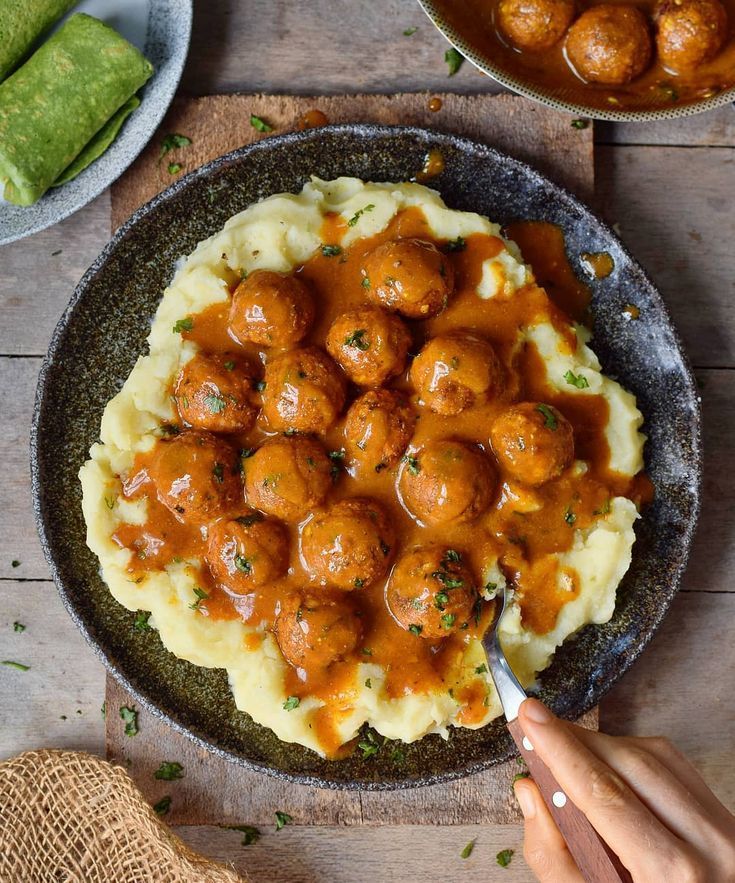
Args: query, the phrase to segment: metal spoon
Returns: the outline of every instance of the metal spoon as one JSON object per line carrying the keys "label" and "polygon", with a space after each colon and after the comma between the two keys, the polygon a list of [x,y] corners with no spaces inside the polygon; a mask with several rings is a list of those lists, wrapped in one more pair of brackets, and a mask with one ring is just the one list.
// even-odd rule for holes
{"label": "metal spoon", "polygon": [[618,858],[602,840],[584,814],[569,800],[549,769],[536,753],[532,744],[522,731],[518,718],[518,712],[521,704],[528,696],[514,674],[506,658],[499,641],[498,628],[509,601],[509,590],[503,586],[502,604],[496,599],[495,619],[483,636],[483,645],[486,651],[490,672],[503,708],[509,730],[518,748],[584,879],[590,883],[632,883],[632,878]]}

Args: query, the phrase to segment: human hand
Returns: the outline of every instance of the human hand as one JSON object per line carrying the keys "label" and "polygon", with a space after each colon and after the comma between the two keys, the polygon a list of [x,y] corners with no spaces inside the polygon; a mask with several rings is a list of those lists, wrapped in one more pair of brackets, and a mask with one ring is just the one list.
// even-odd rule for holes
{"label": "human hand", "polygon": [[[587,730],[557,718],[539,700],[529,699],[520,706],[519,721],[524,732],[565,793],[587,817],[600,836],[617,855],[637,883],[733,883],[735,879],[735,818],[716,798],[691,764],[667,739],[615,737]],[[525,821],[524,859],[541,883],[578,883],[583,879],[533,780],[520,778],[513,786]]]}

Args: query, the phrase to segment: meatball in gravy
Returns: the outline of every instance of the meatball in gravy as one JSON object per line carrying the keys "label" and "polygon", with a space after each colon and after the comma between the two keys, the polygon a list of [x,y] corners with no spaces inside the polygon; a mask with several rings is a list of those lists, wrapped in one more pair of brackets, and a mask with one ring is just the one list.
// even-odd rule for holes
{"label": "meatball in gravy", "polygon": [[588,82],[610,85],[623,85],[630,82],[643,73],[650,64],[652,55],[652,42],[648,23],[644,14],[634,6],[609,4],[600,4],[587,9],[569,29],[565,43],[567,57],[580,77]]}
{"label": "meatball in gravy", "polygon": [[720,0],[661,0],[654,13],[656,28],[656,42],[659,58],[664,67],[676,73],[690,72],[713,58],[720,51],[727,37],[727,14]]}
{"label": "meatball in gravy", "polygon": [[493,449],[501,468],[514,479],[529,486],[539,486],[560,476],[571,463],[574,456],[574,439],[572,425],[556,408],[542,403],[524,402],[511,407],[497,417],[492,426],[490,436]]}
{"label": "meatball in gravy", "polygon": [[210,569],[217,583],[233,593],[240,594],[251,592],[254,588],[265,585],[284,575],[288,566],[288,537],[282,525],[266,518],[258,512],[253,511],[234,519],[220,521],[209,527],[207,557]]}
{"label": "meatball in gravy", "polygon": [[379,386],[392,377],[401,373],[404,369],[411,338],[408,330],[400,318],[377,307],[365,307],[344,313],[336,318],[329,330],[326,341],[327,352],[341,365],[347,375],[354,383],[364,386]]}
{"label": "meatball in gravy", "polygon": [[314,319],[314,305],[311,293],[305,284],[295,276],[267,270],[256,270],[240,283],[233,296],[229,320],[229,331],[240,343],[250,343],[266,347],[286,348],[294,345],[302,340],[308,332]]}
{"label": "meatball in gravy", "polygon": [[549,49],[561,39],[572,22],[575,14],[575,0],[500,0],[497,9],[497,20],[500,31],[513,45],[519,49],[531,52],[538,52]]}
{"label": "meatball in gravy", "polygon": [[251,428],[255,421],[257,413],[253,392],[253,379],[241,366],[240,362],[228,356],[207,355],[199,353],[185,364],[178,375],[174,392],[177,409],[181,418],[188,426],[220,433],[245,432]]}
{"label": "meatball in gravy", "polygon": [[417,416],[404,396],[397,391],[381,389],[368,391],[354,401],[347,412],[344,429],[346,450],[351,460],[361,468],[378,471],[393,466],[399,461],[413,434]]}
{"label": "meatball in gravy", "polygon": [[288,663],[294,667],[308,671],[322,670],[353,653],[361,640],[363,631],[360,616],[347,597],[331,597],[322,593],[318,595],[304,591],[291,594],[282,603],[274,624],[275,636],[281,652]]}

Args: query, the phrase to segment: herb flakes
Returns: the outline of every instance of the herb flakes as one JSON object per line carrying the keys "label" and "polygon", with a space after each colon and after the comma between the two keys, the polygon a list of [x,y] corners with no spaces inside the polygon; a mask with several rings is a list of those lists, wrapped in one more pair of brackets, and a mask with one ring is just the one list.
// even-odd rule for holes
{"label": "herb flakes", "polygon": [[544,418],[544,424],[546,428],[556,431],[558,427],[558,422],[556,416],[553,411],[547,404],[539,403],[535,410],[542,414]]}
{"label": "herb flakes", "polygon": [[241,842],[243,846],[247,846],[252,845],[257,842],[260,837],[260,830],[254,826],[246,825],[229,825],[224,827],[228,830],[232,830],[240,832],[244,835]]}
{"label": "herb flakes", "polygon": [[250,125],[259,132],[264,133],[268,133],[273,131],[273,126],[268,123],[260,117],[254,114],[250,114]]}
{"label": "herb flakes", "polygon": [[160,156],[161,158],[172,150],[186,147],[192,145],[192,140],[187,136],[176,133],[172,133],[165,136],[162,142]]}
{"label": "herb flakes", "polygon": [[444,59],[448,66],[448,76],[454,76],[459,71],[465,60],[464,56],[455,48],[452,47],[445,52]]}
{"label": "herb flakes", "polygon": [[285,812],[279,810],[274,813],[276,821],[276,831],[278,831],[288,824],[292,823],[293,819],[292,816]]}
{"label": "herb flakes", "polygon": [[564,375],[564,379],[569,384],[580,390],[589,388],[589,384],[587,380],[584,376],[575,374],[569,369]]}
{"label": "herb flakes", "polygon": [[30,666],[11,660],[3,660],[2,665],[13,668],[20,671],[24,672],[30,670]]}
{"label": "herb flakes", "polygon": [[183,778],[183,766],[177,762],[171,762],[163,761],[154,774],[154,778],[158,780],[168,781],[172,781]]}
{"label": "herb flakes", "polygon": [[509,866],[511,862],[514,853],[514,849],[504,849],[497,854],[496,859],[498,865],[504,868]]}
{"label": "herb flakes", "polygon": [[374,210],[375,206],[374,204],[369,204],[358,210],[347,222],[348,227],[354,227],[358,222],[360,218],[363,214],[368,213]]}
{"label": "herb flakes", "polygon": [[152,807],[157,816],[163,816],[167,814],[170,808],[172,800],[171,796],[164,796]]}
{"label": "herb flakes", "polygon": [[14,632],[18,633],[22,633],[26,630],[26,626],[23,624],[17,621],[16,620],[13,624],[13,628]]}
{"label": "herb flakes", "polygon": [[133,737],[138,734],[138,713],[136,709],[125,706],[121,706],[119,709],[120,718],[124,721],[125,725],[124,732],[126,736]]}
{"label": "herb flakes", "polygon": [[289,711],[293,710],[299,707],[300,703],[299,697],[295,696],[289,696],[283,704],[283,709]]}
{"label": "herb flakes", "polygon": [[194,322],[191,317],[187,317],[182,319],[177,320],[172,329],[173,333],[177,333],[188,332],[192,331],[194,326]]}
{"label": "herb flakes", "polygon": [[477,840],[473,839],[468,842],[461,852],[460,855],[463,860],[469,858],[473,851],[476,841]]}

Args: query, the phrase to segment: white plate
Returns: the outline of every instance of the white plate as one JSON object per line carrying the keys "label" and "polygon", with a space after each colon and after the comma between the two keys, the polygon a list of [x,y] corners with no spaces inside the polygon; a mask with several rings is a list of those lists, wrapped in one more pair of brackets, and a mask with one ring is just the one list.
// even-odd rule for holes
{"label": "white plate", "polygon": [[107,188],[128,167],[149,141],[169,107],[180,79],[188,50],[192,23],[192,0],[83,0],[70,13],[83,12],[96,16],[112,26],[144,53],[154,67],[154,74],[141,91],[142,104],[127,120],[117,138],[107,151],[75,179],[56,189],[49,190],[35,205],[26,207],[16,206],[0,199],[0,245],[23,238],[59,222],[87,204]]}

